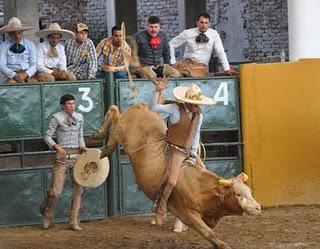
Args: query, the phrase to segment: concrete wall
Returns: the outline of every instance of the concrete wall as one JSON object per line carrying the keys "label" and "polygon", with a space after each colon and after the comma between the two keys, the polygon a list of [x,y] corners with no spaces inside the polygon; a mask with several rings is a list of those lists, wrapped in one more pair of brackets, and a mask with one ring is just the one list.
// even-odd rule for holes
{"label": "concrete wall", "polygon": [[320,60],[306,60],[293,63],[247,64],[241,66],[240,83],[242,131],[244,147],[244,168],[250,179],[250,183],[256,199],[265,206],[305,204],[320,204],[320,197],[319,193],[320,185],[319,151],[320,145],[320,116],[319,111],[320,101],[319,97],[320,93]]}
{"label": "concrete wall", "polygon": [[160,0],[156,1],[142,0],[137,0],[137,14],[138,30],[140,31],[146,28],[147,20],[150,15],[155,15],[160,17],[162,29],[166,32],[169,38],[173,38],[175,36],[179,33],[178,10],[178,0]]}
{"label": "concrete wall", "polygon": [[82,0],[78,1],[74,0],[70,1],[60,0],[38,0],[39,4],[40,19],[44,27],[48,27],[49,24],[53,22],[57,22],[64,28],[73,30],[76,23],[81,22],[85,22],[88,26],[90,30],[90,38],[96,42],[98,42],[103,38],[107,36],[107,0]]}

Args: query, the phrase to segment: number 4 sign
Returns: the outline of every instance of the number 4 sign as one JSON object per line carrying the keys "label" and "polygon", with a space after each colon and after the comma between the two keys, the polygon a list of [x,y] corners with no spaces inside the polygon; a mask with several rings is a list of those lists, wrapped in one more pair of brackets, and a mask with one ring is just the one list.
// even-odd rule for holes
{"label": "number 4 sign", "polygon": [[222,102],[225,104],[223,105],[228,105],[228,86],[227,82],[221,82],[214,96],[214,100],[217,102]]}

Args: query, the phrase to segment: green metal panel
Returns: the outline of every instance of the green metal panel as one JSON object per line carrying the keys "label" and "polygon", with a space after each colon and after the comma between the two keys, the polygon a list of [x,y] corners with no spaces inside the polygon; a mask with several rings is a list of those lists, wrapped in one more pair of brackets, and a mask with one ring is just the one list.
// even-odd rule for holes
{"label": "green metal panel", "polygon": [[0,139],[7,139],[19,137],[37,137],[41,136],[42,128],[41,117],[42,116],[38,114],[41,113],[41,102],[40,85],[16,85],[12,86],[4,85],[0,85],[0,101],[1,105],[0,112],[0,122],[1,126],[0,133]]}
{"label": "green metal panel", "polygon": [[[46,191],[51,183],[51,169],[42,168],[40,169],[18,170],[10,171],[4,171],[0,172],[0,226],[16,225],[39,224],[41,221],[41,214],[39,213],[39,209],[46,195]],[[107,208],[106,183],[96,189],[85,189],[83,196],[83,201],[80,215],[82,219],[91,219],[104,218],[108,216]],[[70,218],[71,196],[72,198],[71,181],[69,175],[68,175],[64,186],[64,190],[56,202],[55,211],[54,222],[66,221]]]}
{"label": "green metal panel", "polygon": [[[121,208],[121,214],[127,215],[131,215],[144,214],[152,213],[152,201],[146,197],[144,193],[140,191],[136,182],[135,179],[131,164],[129,163],[123,163],[120,165],[121,173],[121,191],[122,195],[120,196]],[[240,159],[218,159],[216,160],[210,160],[204,161],[207,169],[222,177],[226,178],[230,178],[241,173],[242,169],[242,164]]]}
{"label": "green metal panel", "polygon": [[15,139],[38,138],[43,136],[43,133],[47,127],[50,118],[52,114],[60,110],[59,101],[61,96],[66,93],[70,93],[75,95],[77,103],[77,110],[84,115],[84,134],[91,134],[96,128],[100,126],[104,115],[103,104],[103,82],[99,80],[98,81],[64,82],[43,84],[25,85],[0,85],[0,99],[2,107],[0,110],[0,119],[1,125],[0,136],[0,140]]}
{"label": "green metal panel", "polygon": [[[80,211],[80,215],[81,219],[86,219],[103,218],[108,216],[107,211],[107,198],[105,188],[106,188],[105,183],[99,187],[94,189],[84,189],[83,200],[82,206]],[[72,188],[71,179],[68,172],[65,183],[63,191],[59,197],[56,203],[54,215],[55,221],[64,221],[70,219],[70,212],[72,196]],[[49,189],[52,179],[52,173],[51,169],[46,169],[46,175],[47,179],[46,180],[47,184],[46,188]]]}
{"label": "green metal panel", "polygon": [[[126,111],[127,108],[132,105],[138,103],[144,103],[148,104],[150,101],[155,87],[153,83],[147,80],[143,80],[141,79],[133,81],[135,86],[136,86],[138,93],[138,94],[137,98],[134,98],[133,93],[131,90],[131,84],[126,80],[119,80],[117,81],[118,99],[117,103],[120,108],[121,112]],[[168,88],[165,92],[165,98],[168,99],[173,99],[172,91],[173,89],[176,85],[176,80],[168,80]]]}
{"label": "green metal panel", "polygon": [[[2,106],[0,110],[0,119],[1,125],[0,136],[0,140],[10,143],[10,140],[16,140],[19,147],[18,151],[9,152],[7,158],[7,164],[10,164],[11,159],[20,158],[20,166],[24,167],[29,155],[35,155],[48,153],[41,148],[30,151],[30,150],[25,151],[24,143],[26,139],[30,140],[28,144],[32,143],[33,139],[41,139],[46,128],[50,117],[55,112],[60,110],[59,104],[59,100],[62,95],[66,93],[71,93],[75,95],[78,106],[78,111],[83,113],[85,121],[84,128],[85,134],[89,134],[101,125],[104,114],[103,81],[98,80],[96,81],[66,82],[22,85],[0,85],[0,99]],[[10,165],[4,165],[0,167],[8,170],[0,170],[0,226],[15,225],[32,224],[41,223],[41,216],[39,212],[39,208],[46,195],[46,191],[51,181],[51,169],[45,168],[47,165],[43,162],[37,162],[36,164],[32,164],[34,168],[9,170]],[[104,218],[108,216],[107,203],[107,186],[104,184],[98,188],[85,190],[83,201],[81,219],[87,219]],[[55,221],[64,221],[69,219],[72,192],[69,175],[65,184],[65,189],[58,200],[55,212],[56,216]],[[0,156],[5,157],[6,153]]]}
{"label": "green metal panel", "polygon": [[121,191],[122,193],[120,201],[121,201],[121,214],[127,214],[125,215],[136,214],[144,214],[152,212],[152,204],[151,200],[147,198],[143,192],[139,190],[137,183],[136,183],[131,164],[127,163],[123,163],[120,167],[121,167]]}
{"label": "green metal panel", "polygon": [[239,122],[238,113],[239,109],[238,100],[238,90],[236,78],[228,77],[218,77],[220,78],[196,79],[179,79],[178,85],[189,85],[193,83],[198,84],[202,90],[203,94],[209,97],[213,98],[218,102],[213,106],[202,106],[201,109],[204,116],[204,120],[202,125],[202,129],[212,129],[221,130],[226,129],[239,128]]}
{"label": "green metal panel", "polygon": [[[238,92],[238,87],[236,78],[232,77],[217,77],[213,78],[191,78],[171,79],[168,84],[168,88],[165,92],[165,99],[174,99],[172,92],[173,88],[178,85],[189,85],[194,82],[199,85],[205,95],[212,97],[218,102],[213,106],[202,106],[201,108],[204,115],[204,122],[202,126],[202,130],[206,130],[206,133],[212,131],[218,132],[235,130],[239,135],[234,137],[235,141],[207,141],[208,145],[207,147],[208,151],[213,149],[218,152],[228,152],[230,146],[235,146],[236,150],[240,150],[236,153],[237,157],[231,158],[226,155],[221,158],[209,158],[205,162],[207,168],[220,176],[228,178],[238,174],[242,171],[241,149],[240,142],[241,144]],[[118,163],[120,171],[119,173],[120,203],[121,214],[127,215],[151,213],[152,202],[138,189],[132,169],[129,162],[120,157],[120,150],[118,150]],[[130,105],[137,103],[149,103],[151,99],[154,89],[154,84],[149,81],[140,79],[133,82],[138,91],[138,98],[135,99],[131,90],[131,84],[126,80],[117,80],[117,87],[116,91],[117,103],[123,113]],[[215,148],[221,146],[220,150]]]}
{"label": "green metal panel", "polygon": [[207,169],[213,172],[222,177],[226,178],[230,178],[241,173],[242,169],[242,163],[240,159],[239,158],[237,159],[222,159],[210,160],[205,161],[205,166],[206,164]]}
{"label": "green metal panel", "polygon": [[7,225],[30,224],[35,223],[40,221],[40,217],[39,208],[41,204],[43,196],[44,178],[41,170],[35,170],[31,171],[21,170],[23,171],[0,172],[0,226]]}
{"label": "green metal panel", "polygon": [[103,116],[103,90],[101,81],[88,81],[88,83],[84,82],[78,83],[59,83],[47,84],[43,86],[42,90],[43,112],[43,126],[45,130],[51,117],[56,112],[61,110],[59,103],[60,98],[63,94],[70,93],[74,95],[76,99],[77,107],[77,111],[84,115],[84,134],[90,134],[97,129],[95,128],[100,127]]}

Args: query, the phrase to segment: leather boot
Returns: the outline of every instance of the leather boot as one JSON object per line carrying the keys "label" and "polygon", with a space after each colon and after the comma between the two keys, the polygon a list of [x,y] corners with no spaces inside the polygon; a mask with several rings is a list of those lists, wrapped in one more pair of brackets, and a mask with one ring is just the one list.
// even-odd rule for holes
{"label": "leather boot", "polygon": [[70,225],[72,230],[77,231],[81,231],[82,229],[79,224],[80,223],[79,216],[79,212],[81,205],[81,196],[82,195],[73,197],[72,201],[72,205],[70,221]]}
{"label": "leather boot", "polygon": [[53,215],[53,211],[56,198],[53,196],[48,192],[47,197],[42,204],[40,208],[40,212],[42,215],[42,224],[44,229],[48,229],[49,228],[51,223],[51,219]]}

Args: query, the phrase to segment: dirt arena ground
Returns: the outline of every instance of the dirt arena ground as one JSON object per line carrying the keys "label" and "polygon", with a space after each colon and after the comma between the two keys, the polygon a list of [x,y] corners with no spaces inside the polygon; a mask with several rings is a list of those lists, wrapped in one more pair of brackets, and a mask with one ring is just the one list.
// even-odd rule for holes
{"label": "dirt arena ground", "polygon": [[[67,224],[55,224],[50,230],[42,230],[39,226],[10,228],[4,228],[0,229],[0,249],[119,249],[207,249],[211,248],[210,244],[195,232],[190,230],[181,234],[176,234],[170,231],[172,225],[174,221],[173,217],[169,217],[165,226],[161,227],[153,226],[149,224],[150,217],[138,218],[124,218],[114,217],[106,220],[83,222],[82,226],[84,230],[80,232],[74,232],[68,229]],[[215,229],[218,238],[228,243],[234,249],[320,249],[320,206],[295,206],[293,207],[282,207],[263,209],[263,215],[256,217],[243,216],[239,217],[233,216],[223,218]]]}

